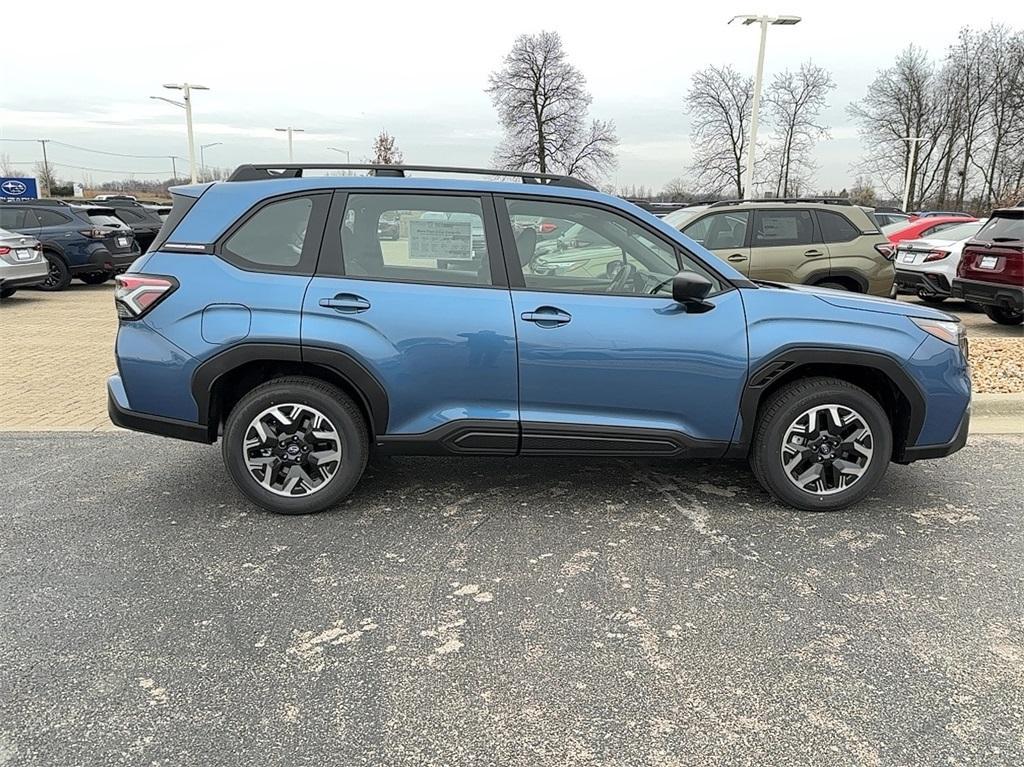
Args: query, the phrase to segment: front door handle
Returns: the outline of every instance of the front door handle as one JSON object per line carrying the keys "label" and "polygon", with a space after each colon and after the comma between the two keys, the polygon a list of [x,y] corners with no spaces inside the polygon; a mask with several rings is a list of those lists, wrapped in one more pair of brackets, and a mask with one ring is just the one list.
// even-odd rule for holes
{"label": "front door handle", "polygon": [[331,298],[323,298],[319,300],[319,306],[326,308],[330,308],[340,313],[358,313],[363,312],[369,309],[371,305],[369,301],[362,297],[355,294],[344,293],[340,293]]}
{"label": "front door handle", "polygon": [[815,249],[805,251],[804,256],[807,257],[819,257],[825,255],[823,251]]}
{"label": "front door handle", "polygon": [[746,255],[740,254],[733,254],[728,256],[727,260],[731,262],[740,262],[749,260]]}
{"label": "front door handle", "polygon": [[556,327],[569,323],[572,318],[570,314],[556,307],[548,306],[542,306],[531,312],[525,312],[521,314],[521,320],[534,323],[540,326],[549,328]]}

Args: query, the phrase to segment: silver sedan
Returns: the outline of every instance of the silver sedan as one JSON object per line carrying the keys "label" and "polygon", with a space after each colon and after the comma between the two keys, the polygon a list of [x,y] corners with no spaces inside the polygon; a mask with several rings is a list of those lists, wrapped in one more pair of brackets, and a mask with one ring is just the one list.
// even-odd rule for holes
{"label": "silver sedan", "polygon": [[35,286],[45,281],[48,273],[48,264],[44,257],[38,240],[32,237],[0,229],[0,298],[5,299],[13,295],[18,288]]}

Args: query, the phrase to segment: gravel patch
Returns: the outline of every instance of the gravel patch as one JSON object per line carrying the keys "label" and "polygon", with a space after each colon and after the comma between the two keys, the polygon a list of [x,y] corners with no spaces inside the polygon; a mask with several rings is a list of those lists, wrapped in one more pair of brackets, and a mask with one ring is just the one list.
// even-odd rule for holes
{"label": "gravel patch", "polygon": [[978,393],[1024,393],[1024,338],[979,338],[970,340],[973,389]]}

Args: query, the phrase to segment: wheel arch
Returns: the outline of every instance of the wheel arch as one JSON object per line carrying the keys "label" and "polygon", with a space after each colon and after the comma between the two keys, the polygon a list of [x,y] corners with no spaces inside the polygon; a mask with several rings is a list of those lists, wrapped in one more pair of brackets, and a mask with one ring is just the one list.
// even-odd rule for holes
{"label": "wheel arch", "polygon": [[371,436],[386,433],[389,414],[389,404],[386,392],[374,375],[354,357],[340,350],[284,344],[246,343],[237,345],[216,354],[199,365],[192,375],[191,392],[197,406],[199,423],[207,429],[211,442],[216,439],[221,425],[235,403],[254,386],[276,378],[294,375],[303,375],[323,380],[336,386],[353,398],[363,415]]}
{"label": "wheel arch", "polygon": [[739,435],[730,451],[732,457],[744,457],[749,453],[753,433],[761,407],[770,394],[789,383],[803,378],[823,376],[842,379],[864,389],[879,401],[888,415],[893,431],[893,460],[900,461],[906,448],[915,444],[924,424],[926,412],[926,399],[921,389],[894,357],[878,352],[812,347],[792,347],[778,352],[764,362],[749,376],[742,393],[740,407],[741,426]]}
{"label": "wheel arch", "polygon": [[865,294],[869,292],[869,283],[863,274],[853,269],[831,268],[813,273],[805,282],[809,285],[818,285],[828,282],[836,282],[847,286],[853,291]]}

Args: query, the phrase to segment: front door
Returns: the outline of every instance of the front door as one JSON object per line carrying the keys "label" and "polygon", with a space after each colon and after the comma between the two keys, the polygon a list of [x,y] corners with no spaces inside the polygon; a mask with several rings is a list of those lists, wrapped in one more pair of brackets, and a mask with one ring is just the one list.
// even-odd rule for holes
{"label": "front door", "polygon": [[360,366],[378,382],[387,402],[387,425],[377,424],[378,445],[393,442],[406,452],[515,452],[518,446],[517,365],[511,302],[500,254],[491,198],[470,194],[413,194],[391,191],[336,193],[317,270],[306,293],[303,311],[302,342],[304,360],[328,364],[340,354]]}
{"label": "front door", "polygon": [[[747,343],[741,295],[661,235],[608,208],[508,196],[498,202],[499,215],[508,211],[503,230],[519,347],[519,388],[523,452],[720,455],[731,438],[747,368]],[[671,299],[670,280],[680,267],[702,272],[716,283],[708,312],[691,314]],[[588,235],[538,242],[532,221],[556,218],[571,221]]]}

